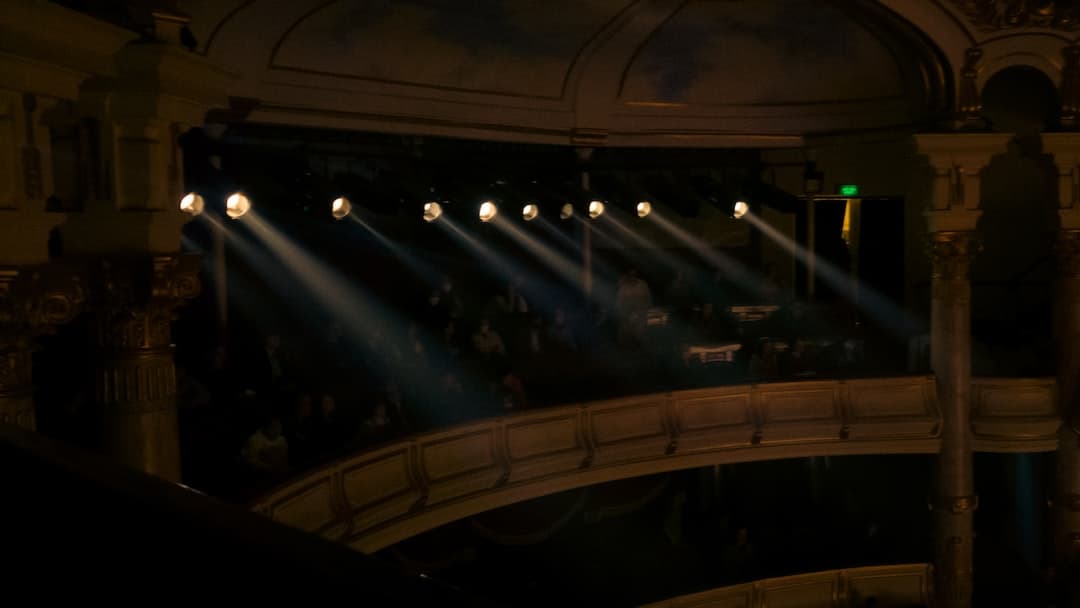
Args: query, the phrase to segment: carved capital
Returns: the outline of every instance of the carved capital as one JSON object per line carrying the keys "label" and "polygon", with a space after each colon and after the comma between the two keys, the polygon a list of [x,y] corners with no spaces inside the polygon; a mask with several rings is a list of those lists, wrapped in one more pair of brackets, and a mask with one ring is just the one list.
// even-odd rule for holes
{"label": "carved capital", "polygon": [[94,281],[94,306],[97,317],[96,330],[97,345],[101,350],[121,352],[157,351],[168,349],[170,345],[170,326],[176,307],[199,294],[198,260],[196,256],[171,255],[146,258],[104,260],[97,266]]}
{"label": "carved capital", "polygon": [[1080,230],[1064,230],[1059,232],[1058,240],[1056,244],[1056,250],[1058,262],[1058,276],[1064,278],[1080,279]]}
{"label": "carved capital", "polygon": [[56,268],[43,266],[37,267],[0,269],[0,346],[27,349],[34,337],[54,331],[57,326],[68,322],[76,316],[86,297],[79,274]]}
{"label": "carved capital", "polygon": [[954,232],[934,232],[929,235],[927,241],[927,250],[932,262],[932,278],[937,279],[950,280],[968,278],[971,264],[975,257],[981,250],[981,243],[975,233],[964,231]]}
{"label": "carved capital", "polygon": [[961,10],[975,27],[985,32],[1022,28],[1047,28],[1069,32],[1076,31],[1080,25],[1080,4],[1074,0],[1041,1],[1023,0],[950,0],[954,5]]}

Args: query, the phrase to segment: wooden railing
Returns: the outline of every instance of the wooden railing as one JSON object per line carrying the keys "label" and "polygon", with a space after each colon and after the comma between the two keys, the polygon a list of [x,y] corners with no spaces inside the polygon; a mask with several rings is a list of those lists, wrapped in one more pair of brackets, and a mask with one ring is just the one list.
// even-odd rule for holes
{"label": "wooden railing", "polygon": [[927,563],[846,569],[769,579],[692,594],[648,605],[643,608],[847,608],[864,605],[869,598],[876,598],[879,606],[917,606],[930,604],[932,593],[932,567]]}
{"label": "wooden railing", "polygon": [[1057,449],[1057,433],[1061,423],[1057,407],[1057,392],[1056,381],[1051,378],[978,378],[973,380],[972,395],[974,447],[977,451],[992,452],[1028,452],[1051,451]]}
{"label": "wooden railing", "polygon": [[[940,415],[933,376],[837,381],[815,381],[723,387],[638,396],[533,411],[471,423],[404,439],[344,458],[305,475],[260,499],[253,508],[275,520],[343,542],[368,553],[452,521],[501,506],[578,487],[625,478],[703,466],[755,460],[853,454],[936,453],[939,449]],[[979,380],[974,383],[976,448],[994,451],[1037,451],[1053,448],[1058,421],[1054,415],[1053,380]]]}

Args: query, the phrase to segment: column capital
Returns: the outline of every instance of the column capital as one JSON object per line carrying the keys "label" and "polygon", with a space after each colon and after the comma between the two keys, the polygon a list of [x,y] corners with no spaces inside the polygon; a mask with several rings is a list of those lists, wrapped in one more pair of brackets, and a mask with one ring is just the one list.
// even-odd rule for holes
{"label": "column capital", "polygon": [[98,317],[111,322],[98,324],[104,330],[98,337],[100,347],[124,350],[155,350],[169,348],[169,326],[175,310],[185,301],[197,296],[200,290],[198,256],[178,254],[101,259],[91,269],[91,305]]}
{"label": "column capital", "polygon": [[968,278],[971,263],[982,248],[981,243],[975,233],[970,231],[940,231],[930,233],[927,242],[927,250],[932,262],[932,278],[948,280]]}
{"label": "column capital", "polygon": [[0,267],[0,347],[16,345],[21,348],[27,348],[34,337],[54,331],[56,326],[69,322],[75,317],[85,299],[85,292],[80,274],[71,270],[52,266],[30,267]]}

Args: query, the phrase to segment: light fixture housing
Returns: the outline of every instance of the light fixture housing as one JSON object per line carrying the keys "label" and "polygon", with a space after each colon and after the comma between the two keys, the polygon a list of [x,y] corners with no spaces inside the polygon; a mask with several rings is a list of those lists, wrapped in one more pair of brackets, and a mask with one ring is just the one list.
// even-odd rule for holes
{"label": "light fixture housing", "polygon": [[652,210],[652,206],[651,202],[647,201],[639,201],[636,207],[637,214],[639,218],[645,218],[650,214]]}
{"label": "light fixture housing", "polygon": [[489,199],[481,203],[478,215],[480,220],[485,223],[490,221],[496,217],[498,213],[498,209],[495,203]]}
{"label": "light fixture housing", "polygon": [[588,205],[588,214],[591,219],[595,219],[601,216],[605,211],[605,205],[603,201],[597,200],[591,200]]}
{"label": "light fixture housing", "polygon": [[423,211],[423,218],[425,222],[432,222],[436,220],[441,216],[443,211],[441,205],[437,202],[431,201],[424,204]]}
{"label": "light fixture housing", "polygon": [[574,214],[574,208],[571,203],[567,203],[562,206],[560,213],[560,219],[565,220],[570,219]]}
{"label": "light fixture housing", "polygon": [[537,204],[533,203],[528,203],[523,206],[522,212],[522,216],[525,221],[531,221],[535,219],[539,216],[539,208]]}
{"label": "light fixture housing", "polygon": [[732,217],[736,219],[740,219],[744,216],[749,212],[750,208],[747,202],[739,200],[735,202],[733,208],[732,213]]}
{"label": "light fixture housing", "polygon": [[331,204],[331,213],[335,220],[342,220],[350,215],[352,207],[350,200],[345,197],[338,197],[333,200]]}
{"label": "light fixture housing", "polygon": [[235,192],[226,199],[226,212],[227,216],[234,220],[242,217],[250,211],[252,205],[250,199],[240,192]]}
{"label": "light fixture housing", "polygon": [[189,192],[180,199],[179,206],[180,211],[193,217],[200,215],[205,210],[205,199],[200,195],[193,192]]}

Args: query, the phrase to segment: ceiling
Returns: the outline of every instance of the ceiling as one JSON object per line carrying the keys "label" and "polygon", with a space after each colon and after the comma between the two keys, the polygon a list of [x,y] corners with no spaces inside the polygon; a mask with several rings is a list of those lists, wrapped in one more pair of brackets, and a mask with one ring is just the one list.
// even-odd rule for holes
{"label": "ceiling", "polygon": [[547,143],[667,146],[795,146],[803,135],[920,125],[939,117],[950,101],[950,65],[916,28],[881,3],[870,0],[478,0],[465,3],[449,0],[182,0],[202,52],[224,65],[235,77],[231,92],[235,108],[228,120]]}

